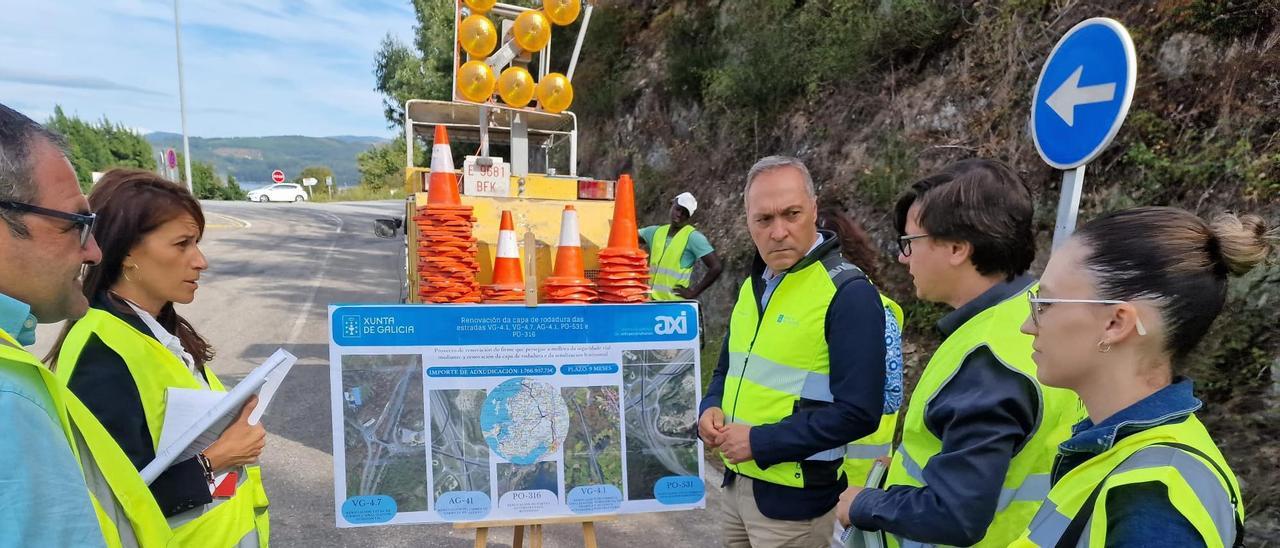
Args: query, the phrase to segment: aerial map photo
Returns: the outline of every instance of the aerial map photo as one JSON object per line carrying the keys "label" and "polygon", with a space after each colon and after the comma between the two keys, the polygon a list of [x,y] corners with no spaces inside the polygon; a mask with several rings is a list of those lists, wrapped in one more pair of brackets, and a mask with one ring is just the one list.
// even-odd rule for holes
{"label": "aerial map photo", "polygon": [[490,486],[489,461],[489,448],[484,439],[478,418],[487,392],[483,389],[435,390],[429,392],[432,441],[433,500],[448,491],[479,491],[488,494]]}
{"label": "aerial map photo", "polygon": [[497,498],[510,491],[537,490],[547,490],[559,496],[556,461],[544,461],[529,465],[522,465],[501,463],[497,465]]}
{"label": "aerial map photo", "polygon": [[614,386],[562,387],[562,393],[569,412],[569,427],[564,447],[565,491],[571,491],[576,486],[607,484],[614,485],[621,491],[622,487],[621,460],[620,409],[618,388]]}
{"label": "aerial map photo", "polygon": [[422,356],[416,355],[344,355],[341,360],[344,398],[345,458],[348,497],[363,495],[387,495],[395,500],[398,512],[427,511],[427,488],[425,430],[422,395]]}
{"label": "aerial map photo", "polygon": [[697,407],[697,373],[694,366],[694,349],[635,350],[623,352],[622,376],[625,404],[628,501],[652,499],[654,484],[662,477],[674,475],[698,476],[698,447],[694,429]]}

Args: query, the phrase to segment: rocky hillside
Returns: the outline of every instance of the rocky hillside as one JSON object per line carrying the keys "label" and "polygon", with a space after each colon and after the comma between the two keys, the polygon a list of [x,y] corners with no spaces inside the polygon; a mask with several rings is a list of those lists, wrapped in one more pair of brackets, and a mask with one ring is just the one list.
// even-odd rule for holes
{"label": "rocky hillside", "polygon": [[[704,297],[710,348],[717,348],[738,282],[744,275],[753,249],[744,228],[741,186],[748,167],[760,156],[776,153],[798,155],[810,164],[823,201],[838,201],[869,229],[884,252],[880,284],[908,309],[909,360],[917,370],[938,342],[930,327],[942,310],[914,299],[904,270],[896,265],[889,205],[906,184],[949,161],[974,156],[997,157],[1013,165],[1036,191],[1041,248],[1036,270],[1047,258],[1061,175],[1041,162],[1027,134],[1030,90],[1053,43],[1075,23],[1095,15],[1115,18],[1130,28],[1139,54],[1138,85],[1128,120],[1111,146],[1089,166],[1081,219],[1137,204],[1177,205],[1205,215],[1224,210],[1255,212],[1280,225],[1280,2],[1273,0],[1173,0],[1118,2],[1078,0],[944,1],[896,0],[604,1],[597,11],[576,78],[584,173],[611,176],[627,171],[637,177],[642,221],[661,222],[673,194],[692,189],[703,204],[695,220],[726,258],[727,276]],[[1280,487],[1272,477],[1280,465],[1280,313],[1280,267],[1274,266],[1233,283],[1230,303],[1188,370],[1206,404],[1202,414],[1243,483],[1251,544],[1280,543]]]}

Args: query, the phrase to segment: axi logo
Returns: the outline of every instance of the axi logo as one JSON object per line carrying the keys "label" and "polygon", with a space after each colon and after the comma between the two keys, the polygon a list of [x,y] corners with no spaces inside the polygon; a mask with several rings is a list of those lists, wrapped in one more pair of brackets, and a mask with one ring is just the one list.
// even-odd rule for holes
{"label": "axi logo", "polygon": [[681,311],[678,317],[664,316],[659,316],[655,317],[655,322],[654,333],[659,335],[688,334],[687,312]]}

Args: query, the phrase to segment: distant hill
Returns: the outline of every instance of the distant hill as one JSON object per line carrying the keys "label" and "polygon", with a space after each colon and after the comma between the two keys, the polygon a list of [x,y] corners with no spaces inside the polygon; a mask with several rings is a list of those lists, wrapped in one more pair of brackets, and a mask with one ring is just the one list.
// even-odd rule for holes
{"label": "distant hill", "polygon": [[[330,167],[334,173],[336,185],[349,186],[359,183],[356,155],[378,144],[389,142],[386,138],[367,136],[343,136],[330,137],[280,136],[258,137],[206,138],[190,137],[190,145],[193,159],[212,162],[220,175],[234,174],[243,187],[250,188],[259,183],[268,184],[273,170],[281,168],[289,179],[296,177],[306,166],[321,165]],[[182,151],[181,134],[154,131],[144,136],[158,150],[170,147]]]}

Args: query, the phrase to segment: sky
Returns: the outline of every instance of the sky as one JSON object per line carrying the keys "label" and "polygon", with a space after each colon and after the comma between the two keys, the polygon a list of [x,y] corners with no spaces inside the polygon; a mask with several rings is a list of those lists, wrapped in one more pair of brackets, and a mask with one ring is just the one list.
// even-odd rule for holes
{"label": "sky", "polygon": [[[388,33],[410,44],[415,22],[411,0],[180,0],[188,130],[191,136],[214,137],[285,135],[328,136],[341,135],[392,136],[383,116],[380,95],[374,89],[373,60],[383,38]],[[173,0],[0,0],[0,102],[44,123],[56,105],[88,121],[104,117],[141,131],[181,132],[175,39]]]}

